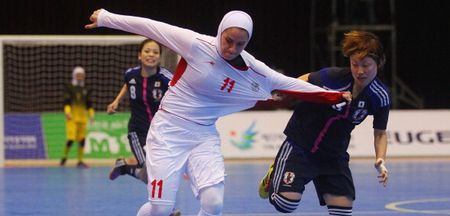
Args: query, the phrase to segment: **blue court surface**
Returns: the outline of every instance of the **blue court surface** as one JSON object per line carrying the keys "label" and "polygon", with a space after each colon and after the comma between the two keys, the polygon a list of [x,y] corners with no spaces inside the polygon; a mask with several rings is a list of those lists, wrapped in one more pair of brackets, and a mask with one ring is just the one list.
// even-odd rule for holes
{"label": "blue court surface", "polygon": [[[145,184],[125,175],[111,182],[107,177],[110,167],[94,167],[87,169],[78,169],[74,167],[46,167],[44,168],[0,168],[0,216],[22,216],[26,215],[39,216],[73,216],[136,215],[137,211],[147,199]],[[354,204],[353,215],[381,215],[385,216],[410,215],[450,215],[450,160],[445,159],[406,159],[388,160],[388,168],[390,172],[390,178],[389,185],[385,188],[378,184],[375,171],[371,160],[356,159],[351,162],[357,193],[357,198]],[[252,161],[232,162],[227,161],[226,166],[227,173],[224,210],[224,216],[265,216],[288,215],[328,215],[326,207],[320,207],[312,184],[308,185],[299,208],[293,214],[285,214],[277,213],[267,200],[259,199],[257,190],[259,180],[264,176],[270,161],[250,162]],[[199,207],[198,201],[193,197],[188,181],[183,181],[179,196],[178,204],[183,215],[196,215]]]}

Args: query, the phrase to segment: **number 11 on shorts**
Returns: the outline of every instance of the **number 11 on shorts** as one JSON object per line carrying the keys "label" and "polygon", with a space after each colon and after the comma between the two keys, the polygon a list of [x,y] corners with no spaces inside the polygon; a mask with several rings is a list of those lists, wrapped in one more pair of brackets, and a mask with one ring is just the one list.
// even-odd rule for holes
{"label": "number 11 on shorts", "polygon": [[154,198],[155,198],[156,189],[157,191],[158,189],[158,193],[156,198],[161,198],[162,196],[163,180],[158,180],[154,179],[151,183],[152,188],[151,191],[151,197]]}

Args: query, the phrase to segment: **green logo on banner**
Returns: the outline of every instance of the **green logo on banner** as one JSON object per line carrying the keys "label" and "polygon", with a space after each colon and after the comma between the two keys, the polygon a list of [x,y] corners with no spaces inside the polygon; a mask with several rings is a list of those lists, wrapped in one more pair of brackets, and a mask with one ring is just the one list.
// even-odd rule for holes
{"label": "green logo on banner", "polygon": [[[93,124],[88,123],[88,132],[85,141],[85,158],[105,158],[128,157],[132,156],[127,137],[127,127],[130,114],[128,113],[117,113],[113,115],[109,115],[105,113],[96,113],[95,120]],[[65,118],[63,113],[46,113],[42,115],[42,119],[45,136],[45,142],[47,146],[48,159],[60,159],[63,153],[66,141],[66,133]],[[76,158],[77,153],[78,143],[75,142],[71,149],[69,156],[71,158]]]}

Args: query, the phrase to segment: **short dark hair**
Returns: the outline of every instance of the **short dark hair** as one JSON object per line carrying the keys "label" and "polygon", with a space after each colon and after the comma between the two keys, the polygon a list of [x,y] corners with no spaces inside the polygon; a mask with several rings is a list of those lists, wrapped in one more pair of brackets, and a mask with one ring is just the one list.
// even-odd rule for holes
{"label": "short dark hair", "polygon": [[378,37],[374,34],[370,32],[364,31],[351,31],[344,34],[344,38],[341,43],[342,52],[345,57],[349,57],[355,54],[359,55],[361,58],[370,57],[374,59],[377,62],[378,68],[382,69],[386,61],[386,57],[385,56],[383,47]]}
{"label": "short dark hair", "polygon": [[152,39],[146,39],[142,41],[139,46],[138,52],[142,52],[143,49],[146,44],[150,42],[154,42],[158,45],[160,54],[162,53],[162,49],[161,44],[156,41]]}

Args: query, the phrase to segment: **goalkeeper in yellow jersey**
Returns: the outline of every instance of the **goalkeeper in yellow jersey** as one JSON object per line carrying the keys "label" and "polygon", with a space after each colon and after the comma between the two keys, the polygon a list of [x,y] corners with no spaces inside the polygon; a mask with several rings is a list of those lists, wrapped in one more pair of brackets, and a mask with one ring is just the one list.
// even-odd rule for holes
{"label": "goalkeeper in yellow jersey", "polygon": [[82,168],[89,168],[83,161],[84,149],[88,118],[92,123],[94,115],[90,93],[85,86],[85,71],[83,67],[78,66],[73,69],[72,76],[72,82],[67,87],[64,93],[64,111],[66,118],[66,125],[67,141],[64,150],[64,154],[60,162],[60,166],[64,166],[67,160],[69,150],[74,141],[78,142],[78,160],[77,167]]}

